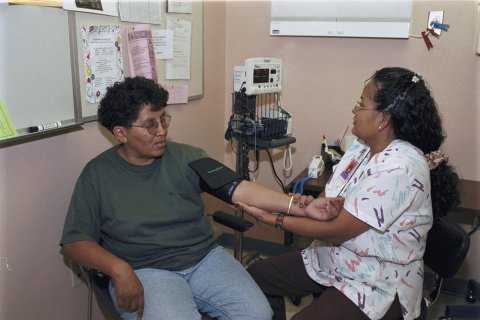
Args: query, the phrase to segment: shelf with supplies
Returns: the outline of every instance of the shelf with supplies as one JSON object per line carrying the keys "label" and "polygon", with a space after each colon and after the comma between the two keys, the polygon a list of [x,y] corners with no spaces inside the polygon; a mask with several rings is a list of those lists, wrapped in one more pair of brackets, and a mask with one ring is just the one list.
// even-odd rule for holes
{"label": "shelf with supplies", "polygon": [[242,139],[253,149],[257,149],[261,150],[268,149],[277,148],[295,143],[297,138],[291,136],[287,136],[279,138],[269,139],[264,139],[253,136],[247,136],[234,133],[231,136],[238,140]]}

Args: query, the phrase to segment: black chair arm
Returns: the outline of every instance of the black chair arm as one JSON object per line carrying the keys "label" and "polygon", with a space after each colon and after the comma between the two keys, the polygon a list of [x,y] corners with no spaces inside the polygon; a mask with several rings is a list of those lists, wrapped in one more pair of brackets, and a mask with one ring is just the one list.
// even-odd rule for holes
{"label": "black chair arm", "polygon": [[232,215],[222,211],[215,211],[212,216],[214,221],[218,223],[228,227],[236,231],[240,232],[244,232],[251,228],[254,224],[247,220],[241,217]]}
{"label": "black chair arm", "polygon": [[[90,269],[81,267],[82,270],[86,275],[88,279],[90,288],[95,295],[97,300],[98,305],[102,311],[109,319],[114,320],[121,320],[121,317],[114,305],[113,301],[110,296],[109,287],[110,277],[103,273],[95,269]],[[89,320],[91,317],[91,306],[89,306],[89,314],[90,312]]]}

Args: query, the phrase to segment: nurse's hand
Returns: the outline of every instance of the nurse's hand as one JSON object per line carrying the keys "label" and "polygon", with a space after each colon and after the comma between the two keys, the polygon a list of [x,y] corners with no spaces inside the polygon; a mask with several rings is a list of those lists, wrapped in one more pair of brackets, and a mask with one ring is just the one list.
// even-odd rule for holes
{"label": "nurse's hand", "polygon": [[118,307],[129,312],[137,312],[137,319],[143,319],[144,303],[144,294],[143,287],[140,281],[134,271],[129,265],[125,263],[112,279]]}
{"label": "nurse's hand", "polygon": [[317,220],[322,221],[326,221],[331,220],[337,217],[343,207],[344,199],[340,197],[334,198],[328,198],[322,197],[314,200],[305,208],[305,212],[307,217]]}
{"label": "nurse's hand", "polygon": [[240,203],[236,203],[236,205],[244,210],[244,212],[256,219],[256,220],[267,224],[274,225],[275,223],[276,215],[272,214],[272,213],[262,209],[256,207],[250,206],[244,203],[238,202]]}

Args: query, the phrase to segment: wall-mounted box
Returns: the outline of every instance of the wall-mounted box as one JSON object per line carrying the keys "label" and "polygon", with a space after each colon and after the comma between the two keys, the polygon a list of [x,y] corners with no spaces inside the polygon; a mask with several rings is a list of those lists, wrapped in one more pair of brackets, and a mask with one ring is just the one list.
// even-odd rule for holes
{"label": "wall-mounted box", "polygon": [[270,35],[275,36],[309,36],[354,37],[393,38],[408,38],[412,11],[412,0],[379,0],[373,1],[361,0],[271,0],[271,14]]}

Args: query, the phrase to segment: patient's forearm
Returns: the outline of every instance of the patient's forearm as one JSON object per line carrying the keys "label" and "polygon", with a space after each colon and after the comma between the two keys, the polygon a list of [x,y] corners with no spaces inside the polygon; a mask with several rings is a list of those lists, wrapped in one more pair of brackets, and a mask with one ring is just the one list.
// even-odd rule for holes
{"label": "patient's forearm", "polygon": [[290,204],[290,215],[305,216],[304,209],[300,207],[297,203],[291,203],[291,196],[288,195],[281,192],[274,191],[261,185],[260,184],[244,180],[237,187],[232,197],[232,202],[235,203],[241,202],[251,206],[257,207],[272,212],[287,212]]}
{"label": "patient's forearm", "polygon": [[117,257],[106,250],[94,241],[77,241],[63,245],[64,253],[75,262],[85,267],[96,269],[106,274],[112,278],[116,278],[120,274],[124,272],[124,270],[129,268],[127,262]]}

